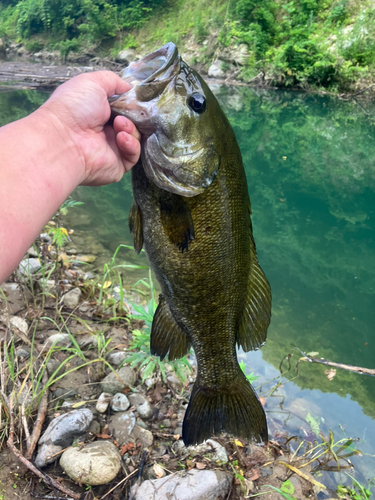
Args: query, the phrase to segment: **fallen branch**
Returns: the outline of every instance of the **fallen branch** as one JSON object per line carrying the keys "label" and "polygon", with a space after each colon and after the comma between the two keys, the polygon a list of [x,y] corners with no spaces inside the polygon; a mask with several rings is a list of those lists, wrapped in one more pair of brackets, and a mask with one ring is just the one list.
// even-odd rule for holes
{"label": "fallen branch", "polygon": [[46,416],[48,403],[48,395],[49,391],[47,386],[48,378],[46,369],[43,374],[42,380],[44,388],[44,393],[39,404],[37,418],[33,428],[32,434],[30,440],[30,444],[27,448],[26,454],[25,455],[26,459],[30,460],[33,454],[41,433],[42,426],[44,422]]}
{"label": "fallen branch", "polygon": [[317,363],[332,367],[338,368],[349,371],[357,373],[366,375],[375,376],[375,369],[371,369],[350,365],[339,363],[334,362],[320,358],[311,357],[306,354],[298,348],[297,349],[304,355],[299,361],[304,361],[312,363]]}

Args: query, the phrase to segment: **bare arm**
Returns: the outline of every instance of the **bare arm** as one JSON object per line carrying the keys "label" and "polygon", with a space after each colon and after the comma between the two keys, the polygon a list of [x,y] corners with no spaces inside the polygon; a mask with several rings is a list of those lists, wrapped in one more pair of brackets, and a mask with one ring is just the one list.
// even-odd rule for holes
{"label": "bare arm", "polygon": [[110,117],[110,109],[106,97],[126,92],[130,87],[112,72],[96,72],[79,76],[59,87],[45,104],[29,116],[0,129],[0,284],[15,269],[27,250],[46,223],[64,201],[78,185],[101,185],[119,181],[122,177],[138,160],[140,149],[138,132],[130,121],[123,117],[116,117],[113,126],[105,125]]}

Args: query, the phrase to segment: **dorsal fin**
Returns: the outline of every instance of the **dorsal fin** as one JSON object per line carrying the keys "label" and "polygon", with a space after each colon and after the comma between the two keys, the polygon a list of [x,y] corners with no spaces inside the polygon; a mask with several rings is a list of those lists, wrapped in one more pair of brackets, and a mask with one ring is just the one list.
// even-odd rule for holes
{"label": "dorsal fin", "polygon": [[189,352],[190,348],[190,343],[187,336],[176,323],[173,318],[162,294],[159,297],[159,304],[156,310],[152,324],[150,346],[151,354],[160,356],[162,361],[168,353],[168,359],[171,360],[181,358]]}
{"label": "dorsal fin", "polygon": [[237,344],[242,347],[245,352],[258,349],[265,343],[267,334],[267,329],[269,325],[271,316],[271,293],[270,286],[258,262],[256,252],[254,241],[251,234],[251,247],[250,252],[251,264],[247,292],[243,311],[239,326],[237,338]]}
{"label": "dorsal fin", "polygon": [[142,217],[140,209],[134,200],[133,201],[129,215],[129,228],[131,233],[133,233],[134,248],[137,254],[141,252],[143,245]]}

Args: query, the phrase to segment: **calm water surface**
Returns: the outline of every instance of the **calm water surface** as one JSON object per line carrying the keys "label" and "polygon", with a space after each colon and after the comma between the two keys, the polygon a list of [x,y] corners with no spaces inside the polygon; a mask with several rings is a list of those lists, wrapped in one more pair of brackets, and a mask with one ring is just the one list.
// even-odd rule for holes
{"label": "calm water surface", "polygon": [[[247,88],[219,88],[214,89],[235,130],[243,155],[252,206],[254,233],[260,262],[271,284],[273,295],[273,314],[267,344],[258,352],[238,355],[246,362],[248,371],[259,375],[260,393],[266,393],[275,383],[263,384],[280,374],[279,364],[296,346],[305,352],[318,352],[320,356],[333,361],[375,369],[375,110],[367,105],[364,110],[356,103],[340,101],[334,98],[296,93],[255,91]],[[326,436],[331,428],[337,440],[349,436],[358,438],[357,446],[366,456],[352,458],[357,480],[364,482],[375,477],[375,378],[339,370],[330,382],[325,372],[327,367],[300,362],[297,375],[294,369],[300,355],[296,350],[291,360],[292,369],[286,376],[284,384],[267,400],[266,409],[268,413],[271,434],[289,433],[312,438],[311,416]],[[75,230],[76,242],[85,241],[87,251],[98,254],[96,265],[100,268],[120,243],[131,243],[127,227],[127,217],[131,202],[130,180],[128,176],[120,184],[99,188],[79,188],[73,196],[86,202],[84,206],[71,211],[68,222]],[[46,98],[46,94],[29,92],[0,93],[1,124],[28,113]],[[318,480],[330,487],[347,482],[346,474],[324,472]],[[131,263],[146,264],[145,258],[125,249],[122,258]],[[142,276],[138,270],[127,274],[128,287]]]}

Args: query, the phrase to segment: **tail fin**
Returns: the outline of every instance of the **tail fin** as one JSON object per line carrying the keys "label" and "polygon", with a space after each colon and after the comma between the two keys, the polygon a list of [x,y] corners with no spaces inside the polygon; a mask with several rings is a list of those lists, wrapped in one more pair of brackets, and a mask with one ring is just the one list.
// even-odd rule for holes
{"label": "tail fin", "polygon": [[222,388],[208,388],[195,384],[191,396],[184,420],[183,425],[182,437],[186,446],[198,444],[215,434],[219,434],[224,431],[247,440],[266,443],[268,439],[267,423],[264,410],[255,392],[245,377],[241,375],[227,386]]}

